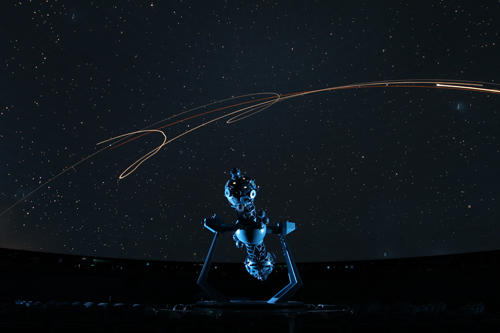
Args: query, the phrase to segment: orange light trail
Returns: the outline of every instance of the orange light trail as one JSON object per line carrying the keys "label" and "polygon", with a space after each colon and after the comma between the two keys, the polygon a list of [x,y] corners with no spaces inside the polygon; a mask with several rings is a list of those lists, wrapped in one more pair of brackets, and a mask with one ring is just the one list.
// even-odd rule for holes
{"label": "orange light trail", "polygon": [[[280,94],[273,92],[266,92],[249,94],[232,97],[216,101],[187,110],[156,122],[143,129],[126,133],[98,142],[97,145],[107,144],[102,148],[72,164],[44,182],[0,213],[0,217],[64,174],[109,148],[114,149],[152,133],[158,133],[162,135],[162,142],[152,150],[145,154],[125,168],[119,176],[119,179],[123,179],[131,175],[144,163],[159,152],[167,145],[188,134],[217,121],[227,118],[226,123],[231,124],[250,117],[267,109],[277,103],[299,97],[313,94],[343,90],[373,88],[424,88],[457,90],[496,94],[500,94],[500,89],[494,89],[499,85],[485,82],[441,80],[427,79],[429,80],[407,80],[379,81],[359,83],[330,87],[319,89]],[[226,112],[202,123],[169,139],[164,131],[167,127],[226,110]],[[175,118],[222,103],[233,101],[245,98],[251,98],[248,100],[220,107],[199,113],[159,126],[158,125]],[[265,95],[265,97],[253,98]]]}
{"label": "orange light trail", "polygon": [[[126,133],[97,143],[98,145],[120,139],[124,137],[133,136],[125,141],[120,142],[112,146],[113,149],[135,140],[152,132],[161,132],[164,137],[164,141],[157,147],[141,157],[130,165],[120,174],[119,179],[123,179],[135,172],[139,166],[159,152],[163,147],[181,137],[212,123],[222,119],[230,117],[226,122],[228,124],[243,120],[265,110],[274,104],[278,102],[302,96],[313,94],[338,90],[369,88],[392,88],[397,87],[447,89],[475,91],[489,93],[500,94],[500,89],[495,89],[481,88],[486,84],[481,82],[466,82],[427,80],[418,81],[383,81],[362,83],[331,87],[320,89],[280,94],[242,102],[221,107],[187,117],[159,127],[154,130],[145,130]],[[176,136],[169,140],[162,129],[190,120],[217,112],[237,108],[237,109],[205,122]],[[236,107],[256,102],[260,103],[240,108]],[[242,98],[239,95],[233,99]],[[137,137],[132,135],[140,133]]]}

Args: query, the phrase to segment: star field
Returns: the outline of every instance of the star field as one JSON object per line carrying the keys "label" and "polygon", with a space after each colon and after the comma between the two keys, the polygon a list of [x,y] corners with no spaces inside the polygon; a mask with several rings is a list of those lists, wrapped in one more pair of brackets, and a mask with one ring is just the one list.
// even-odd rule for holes
{"label": "star field", "polygon": [[[492,94],[428,89],[390,88],[342,91],[306,96],[280,103],[248,119],[227,126],[224,121],[203,128],[169,145],[131,176],[118,181],[122,169],[157,145],[159,137],[150,135],[116,149],[106,151],[73,168],[0,217],[0,247],[103,256],[202,261],[211,236],[201,226],[202,218],[216,213],[229,224],[236,217],[222,195],[229,170],[238,166],[261,187],[255,202],[258,209],[266,209],[272,223],[287,218],[297,223],[298,229],[289,239],[298,261],[318,261],[416,256],[498,249],[500,138],[500,97]],[[439,1],[426,4],[409,4],[403,1],[376,2],[364,1],[338,2],[307,1],[155,2],[4,1],[0,6],[0,67],[0,212],[67,167],[98,150],[96,142],[138,129],[193,107],[232,96],[258,92],[286,93],[358,82],[401,79],[454,79],[498,83],[500,2],[492,1],[475,2]],[[244,259],[228,237],[218,261],[239,261]],[[169,138],[199,123],[196,119],[165,131]]]}

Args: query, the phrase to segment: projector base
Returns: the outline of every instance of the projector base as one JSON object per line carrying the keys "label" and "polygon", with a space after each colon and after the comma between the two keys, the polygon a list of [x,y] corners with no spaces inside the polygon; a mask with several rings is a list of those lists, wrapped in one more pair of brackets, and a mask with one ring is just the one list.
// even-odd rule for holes
{"label": "projector base", "polygon": [[291,309],[295,310],[308,311],[309,306],[301,302],[293,301],[282,302],[276,303],[268,303],[268,301],[250,300],[246,300],[234,299],[227,301],[218,301],[212,300],[204,301],[200,301],[192,305],[197,308],[203,308],[235,310],[258,310],[286,310]]}

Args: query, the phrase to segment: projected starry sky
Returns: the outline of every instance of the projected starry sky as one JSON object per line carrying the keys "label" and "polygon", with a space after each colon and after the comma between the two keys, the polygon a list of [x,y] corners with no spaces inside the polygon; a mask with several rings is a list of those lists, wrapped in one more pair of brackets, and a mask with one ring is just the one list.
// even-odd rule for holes
{"label": "projected starry sky", "polygon": [[[394,80],[424,80],[479,81],[494,91],[499,78],[500,4],[496,1],[469,2],[449,1],[422,3],[359,1],[237,1],[223,2],[201,1],[3,1],[0,5],[0,66],[0,247],[101,256],[197,261],[202,260],[211,236],[201,225],[203,217],[216,213],[229,224],[236,217],[223,196],[229,169],[239,167],[261,187],[255,205],[266,210],[272,222],[289,219],[299,226],[289,239],[298,261],[318,261],[405,257],[497,249],[499,244],[500,188],[500,95],[493,92],[407,87],[384,87],[330,91],[284,100],[247,119],[226,125],[226,118],[193,131],[164,147],[127,178],[118,179],[125,168],[163,142],[160,134],[154,133],[98,153],[98,142],[126,133],[147,128],[156,122],[198,106],[231,97],[252,93],[285,94],[362,82]],[[208,114],[162,129],[169,139],[214,118]],[[217,261],[243,261],[243,253],[234,247],[229,236]],[[189,113],[186,117],[237,103],[240,99],[221,103]]]}

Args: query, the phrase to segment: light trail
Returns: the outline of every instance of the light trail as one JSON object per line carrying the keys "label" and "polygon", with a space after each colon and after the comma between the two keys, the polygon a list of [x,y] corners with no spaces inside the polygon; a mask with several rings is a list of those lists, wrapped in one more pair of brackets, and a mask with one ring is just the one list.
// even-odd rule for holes
{"label": "light trail", "polygon": [[[164,147],[182,137],[215,122],[227,118],[226,123],[231,124],[253,116],[269,108],[279,102],[303,96],[340,90],[346,90],[372,88],[425,88],[458,90],[496,94],[500,94],[500,89],[492,88],[500,85],[496,84],[471,81],[426,79],[428,80],[407,80],[379,81],[350,84],[319,89],[280,94],[272,92],[255,93],[242,95],[219,100],[184,111],[158,121],[143,129],[126,133],[100,141],[96,145],[107,145],[66,168],[46,181],[2,211],[0,217],[64,174],[109,148],[114,149],[152,133],[158,133],[162,135],[163,139],[161,143],[153,149],[139,158],[122,171],[118,178],[123,179],[134,173],[141,165],[161,151]],[[185,122],[222,111],[226,112],[202,123],[169,139],[163,129]],[[214,109],[199,113],[153,128],[165,122],[193,112],[197,110],[205,109],[211,106],[238,100],[245,98],[251,98],[249,100],[219,107]],[[267,96],[257,98],[257,96]]]}
{"label": "light trail", "polygon": [[[500,94],[500,89],[493,89],[481,88],[486,84],[481,82],[467,82],[427,80],[416,81],[404,80],[399,80],[395,81],[382,81],[353,84],[299,92],[290,93],[282,95],[277,94],[273,97],[267,97],[235,104],[219,108],[198,114],[162,126],[156,129],[160,130],[178,123],[193,119],[216,112],[234,108],[246,104],[266,100],[257,104],[237,109],[228,113],[205,122],[176,136],[169,140],[164,142],[150,152],[142,156],[128,167],[120,174],[119,179],[123,179],[135,172],[139,166],[159,152],[164,146],[176,140],[181,137],[212,123],[231,116],[226,122],[228,124],[243,120],[265,110],[278,102],[302,96],[313,94],[338,90],[369,88],[392,88],[397,87],[420,88],[445,88],[450,89],[475,91]],[[121,137],[135,135],[134,131],[99,142],[98,144],[110,142]],[[133,137],[112,148],[114,148],[133,141],[148,133],[144,133],[139,136]]]}
{"label": "light trail", "polygon": [[482,92],[497,93],[498,93],[498,90],[494,89],[490,89],[473,87],[469,87],[457,85],[442,84],[438,84],[435,86],[439,87],[443,87],[454,88],[465,90],[473,90]]}

